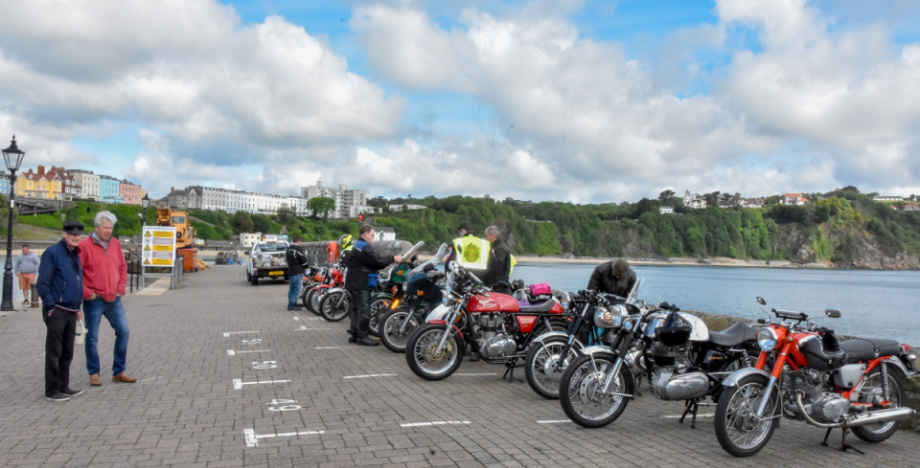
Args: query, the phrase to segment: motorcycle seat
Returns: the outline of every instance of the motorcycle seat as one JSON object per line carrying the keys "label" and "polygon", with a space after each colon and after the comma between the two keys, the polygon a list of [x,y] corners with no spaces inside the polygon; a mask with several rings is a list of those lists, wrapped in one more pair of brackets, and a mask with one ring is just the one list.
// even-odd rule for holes
{"label": "motorcycle seat", "polygon": [[896,356],[900,354],[901,349],[899,344],[896,340],[890,339],[868,338],[858,338],[845,341],[840,343],[840,348],[846,351],[848,356],[847,363],[854,363],[873,359],[882,356],[892,355]]}
{"label": "motorcycle seat", "polygon": [[519,301],[520,308],[520,312],[525,313],[547,313],[554,307],[555,301],[551,299],[537,304],[525,305],[524,301]]}
{"label": "motorcycle seat", "polygon": [[711,342],[721,346],[736,346],[744,342],[756,340],[757,329],[750,326],[742,322],[737,322],[721,332],[709,332],[709,338]]}

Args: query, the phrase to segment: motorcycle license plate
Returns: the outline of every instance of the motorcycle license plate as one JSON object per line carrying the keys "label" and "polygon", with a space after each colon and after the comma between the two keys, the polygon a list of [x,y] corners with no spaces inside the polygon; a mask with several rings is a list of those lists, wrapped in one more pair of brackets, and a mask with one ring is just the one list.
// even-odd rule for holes
{"label": "motorcycle license plate", "polygon": [[284,272],[282,271],[271,271],[267,273],[270,276],[283,276]]}

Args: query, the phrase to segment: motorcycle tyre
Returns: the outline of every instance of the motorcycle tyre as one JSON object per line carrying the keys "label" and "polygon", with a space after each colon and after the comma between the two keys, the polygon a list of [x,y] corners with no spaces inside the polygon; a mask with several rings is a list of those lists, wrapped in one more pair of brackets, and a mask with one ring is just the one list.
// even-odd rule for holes
{"label": "motorcycle tyre", "polygon": [[[424,324],[415,331],[410,336],[407,342],[405,354],[407,362],[411,370],[418,376],[426,380],[433,381],[441,380],[453,374],[459,367],[462,362],[466,344],[457,333],[452,333],[445,345],[450,345],[454,351],[455,355],[453,361],[446,367],[437,372],[432,372],[422,368],[422,365],[418,362],[416,349],[420,341],[427,338],[432,334],[436,334],[438,338],[444,333],[447,327],[445,324]],[[424,340],[421,345],[424,346]]]}
{"label": "motorcycle tyre", "polygon": [[369,331],[371,335],[379,337],[380,335],[380,325],[382,322],[382,316],[389,311],[389,306],[391,302],[392,298],[388,297],[379,297],[372,300],[369,307],[371,315],[370,327]]}
{"label": "motorcycle tyre", "polygon": [[328,291],[328,289],[321,288],[317,289],[312,289],[307,295],[305,299],[306,302],[305,307],[310,311],[319,317],[320,313],[318,308],[319,302],[324,294]]}
{"label": "motorcycle tyre", "polygon": [[766,387],[768,380],[766,376],[755,374],[741,378],[735,386],[724,388],[717,404],[715,415],[715,430],[718,441],[724,450],[733,456],[741,458],[755,455],[768,444],[779,422],[779,417],[782,405],[777,396],[778,387],[774,386],[772,398],[776,403],[773,413],[774,417],[767,420],[768,426],[763,433],[760,441],[748,448],[738,446],[731,438],[729,431],[730,425],[727,421],[731,404],[737,394],[743,389],[752,385],[759,385],[762,389]]}
{"label": "motorcycle tyre", "polygon": [[399,327],[402,320],[410,313],[408,309],[401,308],[384,313],[380,321],[380,333],[379,337],[384,346],[391,351],[398,353],[404,353],[407,347],[408,339],[414,331],[418,329],[421,324],[419,319],[414,319],[415,327],[412,326],[413,320],[407,326],[407,332],[402,339],[396,338],[392,331]]}
{"label": "motorcycle tyre", "polygon": [[[580,386],[581,384],[572,382],[581,367],[588,365],[593,356],[594,361],[606,361],[610,366],[614,365],[616,358],[613,353],[605,352],[600,352],[592,355],[583,355],[567,366],[560,382],[559,397],[562,408],[570,419],[580,425],[587,428],[596,428],[605,426],[613,422],[625,411],[630,398],[622,397],[617,408],[610,414],[599,419],[590,418],[583,415],[576,409],[571,397],[570,387],[574,384]],[[629,367],[625,361],[618,371],[622,380],[622,393],[632,394],[634,390],[634,379]]]}
{"label": "motorcycle tyre", "polygon": [[[351,299],[345,291],[335,291],[324,295],[320,301],[319,309],[321,317],[330,322],[337,322],[342,320],[349,316],[351,308]],[[340,300],[342,294],[347,294],[344,299],[340,308],[335,308],[335,304]]]}
{"label": "motorcycle tyre", "polygon": [[[853,434],[863,441],[871,443],[878,443],[886,440],[896,433],[902,423],[899,421],[894,421],[884,425],[887,429],[873,431],[867,426],[859,426],[851,428]],[[901,372],[893,367],[888,365],[889,391],[895,390],[897,401],[893,407],[899,408],[904,406],[906,401],[905,389],[906,382]],[[878,385],[881,386],[881,369],[876,367],[866,375],[865,380],[867,383],[872,379],[878,376],[879,381]],[[860,399],[861,402],[865,400]]]}
{"label": "motorcycle tyre", "polygon": [[[544,349],[552,346],[557,354],[563,350],[568,339],[563,337],[546,338],[541,344],[533,343],[528,350],[526,354],[524,367],[526,380],[530,386],[536,393],[545,398],[555,400],[560,399],[558,384],[555,389],[548,387],[539,380],[541,376],[545,376],[544,367],[546,360]],[[578,357],[579,354],[574,345],[569,351],[568,359],[570,363]],[[561,384],[561,374],[564,373],[565,366],[557,372],[560,372],[559,381]],[[542,357],[543,358],[538,365],[537,360]]]}

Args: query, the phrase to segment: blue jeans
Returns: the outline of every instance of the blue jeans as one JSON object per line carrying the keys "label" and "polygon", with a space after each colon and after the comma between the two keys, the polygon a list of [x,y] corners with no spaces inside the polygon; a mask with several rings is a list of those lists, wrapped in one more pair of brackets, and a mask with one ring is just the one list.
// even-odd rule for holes
{"label": "blue jeans", "polygon": [[101,317],[105,316],[114,330],[116,335],[114,351],[113,375],[117,375],[125,371],[127,349],[129,337],[129,330],[125,312],[120,297],[116,297],[115,301],[107,303],[101,298],[84,302],[84,313],[87,332],[85,340],[85,351],[88,371],[90,375],[100,373],[100,366],[97,345]]}
{"label": "blue jeans", "polygon": [[300,295],[301,290],[303,283],[303,274],[296,275],[289,275],[289,288],[288,309],[293,309],[291,308],[297,307],[297,301]]}

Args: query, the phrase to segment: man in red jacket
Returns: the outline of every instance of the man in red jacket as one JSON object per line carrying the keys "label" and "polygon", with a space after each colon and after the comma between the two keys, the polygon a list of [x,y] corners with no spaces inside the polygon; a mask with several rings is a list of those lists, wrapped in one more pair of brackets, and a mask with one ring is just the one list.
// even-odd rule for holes
{"label": "man in red jacket", "polygon": [[105,316],[115,331],[116,338],[114,347],[113,382],[134,383],[137,379],[128,376],[125,371],[129,329],[121,298],[124,294],[127,281],[127,272],[125,258],[119,241],[111,236],[117,217],[109,211],[100,211],[94,218],[95,231],[79,244],[83,273],[83,307],[87,332],[85,340],[85,351],[88,371],[90,375],[90,386],[101,386],[99,356],[96,348],[101,317]]}

